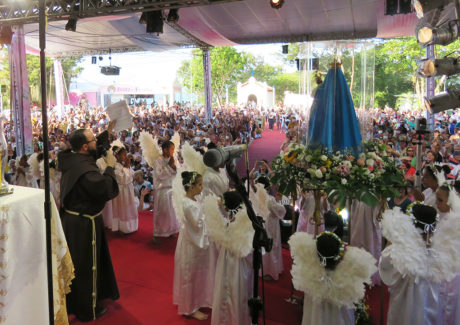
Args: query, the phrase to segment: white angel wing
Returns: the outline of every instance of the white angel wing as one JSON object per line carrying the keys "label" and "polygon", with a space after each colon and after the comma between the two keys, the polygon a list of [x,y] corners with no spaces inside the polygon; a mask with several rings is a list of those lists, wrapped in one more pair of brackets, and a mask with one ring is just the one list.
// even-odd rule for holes
{"label": "white angel wing", "polygon": [[203,203],[204,212],[205,216],[206,224],[208,228],[209,234],[213,240],[217,243],[222,245],[225,243],[227,235],[227,221],[222,214],[218,205],[218,197],[212,194],[213,195],[208,195],[204,198]]}
{"label": "white angel wing", "polygon": [[354,247],[347,247],[343,259],[337,266],[335,270],[329,271],[324,268],[321,264],[317,254],[316,243],[311,234],[299,232],[291,236],[289,243],[294,262],[291,271],[294,287],[299,290],[306,292],[316,301],[321,301],[325,300],[338,306],[346,306],[350,308],[364,296],[365,290],[364,283],[370,283],[370,276],[377,271],[376,262],[372,255],[362,249]]}
{"label": "white angel wing", "polygon": [[150,166],[153,166],[154,162],[162,155],[160,147],[158,146],[158,142],[156,137],[154,138],[148,133],[144,131],[140,133],[139,140],[143,155],[144,158]]}
{"label": "white angel wing", "polygon": [[118,147],[125,147],[123,143],[119,140],[117,140],[119,139],[115,140],[111,143],[111,147],[117,146]]}
{"label": "white angel wing", "polygon": [[265,189],[263,184],[257,183],[259,184],[255,184],[256,190],[256,192],[252,191],[250,192],[249,196],[250,200],[252,203],[254,210],[258,216],[260,216],[265,220],[267,220],[270,214],[270,212],[268,207],[268,203],[269,197],[267,192]]}
{"label": "white angel wing", "polygon": [[393,244],[385,249],[389,254],[393,264],[400,274],[405,275],[418,276],[424,278],[429,276],[427,267],[428,261],[426,251],[426,245],[422,237],[414,226],[409,216],[401,212],[400,208],[395,208],[390,210],[386,210],[383,214],[381,225],[383,236]]}
{"label": "white angel wing", "polygon": [[437,231],[434,234],[432,238],[432,250],[433,248],[435,258],[430,265],[430,270],[432,274],[432,278],[435,282],[450,281],[456,274],[460,273],[460,259],[457,257],[460,256],[460,238],[458,234],[460,233],[460,217],[455,213],[450,213],[439,222]]}
{"label": "white angel wing", "polygon": [[184,164],[185,170],[190,171],[195,171],[199,173],[200,175],[204,176],[204,175],[206,171],[206,165],[204,164],[202,155],[193,148],[189,143],[190,142],[185,142],[181,149],[183,160],[184,158]]}
{"label": "white angel wing", "polygon": [[186,193],[184,188],[182,184],[182,178],[181,173],[185,170],[181,167],[179,167],[175,176],[172,183],[172,202],[175,213],[178,220],[181,225],[184,224],[184,220],[183,201]]}
{"label": "white angel wing", "polygon": [[180,134],[177,132],[175,132],[171,139],[175,147],[174,153],[174,157],[177,161],[178,159],[178,155],[180,148],[181,141],[180,140]]}
{"label": "white angel wing", "polygon": [[30,166],[30,169],[33,176],[38,179],[39,177],[40,179],[40,168],[38,158],[37,160],[38,153],[34,152],[36,153],[30,154],[32,155],[28,158],[27,162]]}

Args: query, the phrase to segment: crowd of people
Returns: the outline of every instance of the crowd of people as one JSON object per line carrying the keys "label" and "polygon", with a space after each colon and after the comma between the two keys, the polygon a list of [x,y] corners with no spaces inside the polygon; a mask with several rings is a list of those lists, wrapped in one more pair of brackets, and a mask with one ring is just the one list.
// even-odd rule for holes
{"label": "crowd of people", "polygon": [[[106,312],[99,302],[103,298],[119,298],[103,227],[125,234],[134,233],[138,227],[138,211],[153,211],[153,241],[161,246],[162,237],[179,235],[175,256],[173,303],[177,305],[179,314],[203,320],[209,317],[200,308],[209,307],[213,310],[211,324],[250,324],[250,314],[246,302],[251,293],[250,240],[253,232],[239,194],[231,189],[224,165],[212,168],[197,164],[203,152],[214,147],[255,142],[265,129],[285,133],[286,139],[279,150],[288,153],[291,143],[305,141],[304,132],[307,123],[303,111],[226,107],[215,111],[211,120],[206,120],[204,109],[183,104],[164,108],[132,106],[134,128],[116,134],[110,131],[113,127],[102,107],[87,109],[77,107],[61,118],[55,113],[50,113],[49,142],[51,162],[51,192],[61,210],[64,230],[72,257],[79,256],[74,262],[77,272],[68,301],[68,310],[82,320],[91,320]],[[455,273],[460,267],[455,258],[456,250],[442,249],[436,230],[455,242],[448,230],[460,230],[457,218],[460,211],[456,189],[451,186],[460,176],[460,115],[444,113],[436,114],[432,133],[416,130],[416,119],[422,116],[417,112],[403,114],[389,108],[357,111],[363,136],[384,145],[388,156],[392,156],[405,175],[407,184],[399,189],[400,195],[387,201],[389,208],[401,208],[384,214],[382,219],[378,208],[369,207],[362,202],[352,202],[349,213],[354,221],[348,237],[351,247],[345,247],[343,241],[345,221],[322,196],[320,235],[315,241],[311,235],[316,230],[312,222],[315,201],[311,193],[302,193],[296,204],[299,210],[297,233],[290,242],[295,265],[292,272],[294,287],[305,292],[303,324],[353,324],[355,319],[353,303],[364,295],[363,282],[379,285],[382,281],[390,287],[389,324],[409,324],[414,314],[423,314],[417,324],[460,324],[459,276]],[[262,256],[268,279],[276,281],[284,269],[281,254],[280,220],[285,217],[289,200],[282,197],[270,183],[271,166],[268,160],[257,161],[249,176],[254,189],[260,194],[250,197],[258,213],[265,216],[265,227],[273,241],[273,251]],[[43,161],[40,113],[33,115],[34,153],[17,157],[13,129],[7,124],[4,131],[8,140],[8,168],[6,175],[10,184],[43,188]],[[401,252],[406,252],[410,245],[426,258],[428,265],[443,263],[448,272],[438,265],[436,269],[440,275],[434,278],[434,271],[418,272],[403,263]],[[87,156],[97,158],[98,140],[105,134],[111,143],[110,153],[91,164]],[[417,152],[421,160],[423,192],[413,187],[417,174]],[[408,234],[414,234],[409,245],[393,225],[397,221]],[[80,227],[88,234],[87,243],[83,245],[74,232]],[[92,205],[83,192],[89,189],[98,200]],[[433,246],[438,248],[443,256],[427,254]],[[349,271],[352,264],[360,265],[361,273]],[[386,247],[382,240],[382,232],[393,244]],[[413,224],[402,220],[407,213],[413,218]],[[341,293],[334,291],[346,286],[355,288]],[[318,279],[326,277],[334,280],[318,283]],[[76,161],[70,159],[71,154],[81,154]],[[101,285],[98,281],[105,283],[99,293],[94,290]],[[86,225],[78,225],[82,216]],[[103,275],[94,272],[103,268]]]}

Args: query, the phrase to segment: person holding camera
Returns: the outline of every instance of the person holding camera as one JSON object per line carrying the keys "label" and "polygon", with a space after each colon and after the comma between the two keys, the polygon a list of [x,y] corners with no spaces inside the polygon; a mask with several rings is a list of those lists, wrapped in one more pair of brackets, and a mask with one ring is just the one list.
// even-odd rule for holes
{"label": "person holding camera", "polygon": [[[58,168],[62,171],[61,188],[61,218],[63,228],[75,270],[75,277],[72,282],[67,298],[67,309],[69,314],[75,314],[79,321],[92,321],[106,312],[106,308],[98,304],[101,300],[109,298],[115,300],[119,298],[119,294],[103,224],[101,213],[106,203],[118,195],[119,190],[114,171],[115,157],[111,151],[107,151],[104,159],[107,166],[103,174],[99,170],[96,161],[98,154],[96,143],[97,139],[90,129],[78,129],[71,134],[70,139],[71,149],[58,153]],[[109,127],[113,127],[113,122]]]}

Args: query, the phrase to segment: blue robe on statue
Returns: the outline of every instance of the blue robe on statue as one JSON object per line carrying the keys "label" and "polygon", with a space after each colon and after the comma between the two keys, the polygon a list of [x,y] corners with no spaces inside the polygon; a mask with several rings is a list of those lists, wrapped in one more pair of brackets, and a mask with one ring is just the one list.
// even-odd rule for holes
{"label": "blue robe on statue", "polygon": [[308,147],[313,148],[323,148],[329,151],[343,151],[348,149],[358,153],[361,144],[362,138],[359,127],[352,98],[344,74],[340,68],[330,68],[323,84],[318,87],[314,97],[314,101],[310,113],[308,133]]}

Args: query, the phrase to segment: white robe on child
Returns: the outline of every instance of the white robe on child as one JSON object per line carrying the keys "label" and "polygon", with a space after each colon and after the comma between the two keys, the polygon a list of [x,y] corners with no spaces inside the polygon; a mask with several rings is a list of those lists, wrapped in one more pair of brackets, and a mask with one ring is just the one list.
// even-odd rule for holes
{"label": "white robe on child", "polygon": [[282,254],[281,239],[280,224],[279,220],[283,219],[286,212],[284,206],[276,202],[275,198],[272,196],[270,196],[268,202],[268,208],[270,212],[267,221],[266,219],[265,227],[269,237],[273,239],[273,246],[271,252],[263,254],[263,261],[264,275],[269,275],[275,280],[277,280],[284,269],[283,264]]}
{"label": "white robe on child", "polygon": [[131,233],[138,230],[138,214],[136,200],[134,195],[133,180],[134,172],[129,168],[123,167],[120,163],[116,162],[115,165],[115,174],[119,189],[119,193],[112,201],[112,210],[113,218],[111,227],[112,231],[119,231],[123,233]]}
{"label": "white robe on child", "polygon": [[346,306],[339,307],[329,302],[325,301],[318,302],[313,300],[306,292],[304,296],[303,308],[303,312],[302,325],[355,325],[354,309],[345,307]]}
{"label": "white robe on child", "polygon": [[166,237],[179,232],[180,226],[175,214],[172,202],[172,182],[176,174],[176,170],[175,170],[169,166],[169,158],[161,157],[155,161],[153,165],[154,173],[154,209],[153,232],[154,237]]}
{"label": "white robe on child", "polygon": [[213,279],[211,279],[208,265],[210,256],[209,245],[204,215],[201,205],[197,202],[185,197],[183,200],[183,211],[184,213],[183,224],[180,231],[175,253],[174,266],[173,303],[178,305],[178,313],[181,315],[190,315],[202,307],[211,307],[212,303]]}

